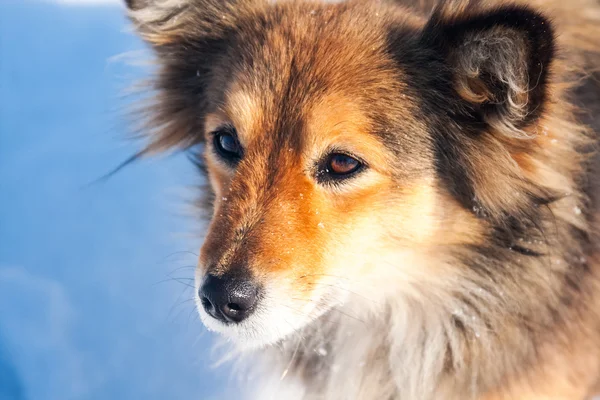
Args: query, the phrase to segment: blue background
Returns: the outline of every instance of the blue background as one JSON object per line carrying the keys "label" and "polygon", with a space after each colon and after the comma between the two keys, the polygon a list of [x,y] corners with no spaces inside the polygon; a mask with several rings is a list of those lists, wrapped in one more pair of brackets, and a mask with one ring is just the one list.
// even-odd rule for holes
{"label": "blue background", "polygon": [[126,140],[128,123],[126,110],[133,97],[123,95],[130,84],[144,75],[144,68],[129,66],[127,60],[144,59],[143,46],[128,29],[122,6],[71,6],[22,0],[0,0],[0,400],[47,399],[204,399],[233,397],[222,393],[232,384],[227,370],[211,368],[210,335],[205,332],[194,310],[192,285],[193,267],[201,240],[202,224],[189,204],[195,194],[192,188],[201,179],[183,155],[142,161],[124,169],[106,182],[89,184],[135,152],[140,144]]}

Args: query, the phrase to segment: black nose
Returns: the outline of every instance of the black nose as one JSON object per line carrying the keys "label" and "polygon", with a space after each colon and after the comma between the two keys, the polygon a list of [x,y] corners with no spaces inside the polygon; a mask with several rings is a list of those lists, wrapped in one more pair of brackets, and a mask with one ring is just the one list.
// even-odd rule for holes
{"label": "black nose", "polygon": [[199,296],[203,307],[207,313],[216,319],[226,323],[233,322],[240,322],[249,316],[254,309],[257,300],[258,292],[258,288],[250,279],[239,276],[216,276],[208,274],[205,278],[203,283],[199,291]]}

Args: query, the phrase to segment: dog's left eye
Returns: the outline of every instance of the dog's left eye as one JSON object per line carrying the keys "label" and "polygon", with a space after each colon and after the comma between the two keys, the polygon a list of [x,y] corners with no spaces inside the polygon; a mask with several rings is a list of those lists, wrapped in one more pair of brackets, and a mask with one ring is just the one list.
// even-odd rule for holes
{"label": "dog's left eye", "polygon": [[317,179],[322,182],[333,181],[337,181],[347,179],[353,176],[364,168],[364,164],[362,162],[355,158],[346,154],[340,153],[333,153],[329,155],[321,162],[317,172]]}
{"label": "dog's left eye", "polygon": [[360,167],[361,163],[357,160],[351,157],[344,154],[334,154],[330,156],[328,163],[328,168],[331,173],[339,175],[345,175],[350,174],[354,172]]}

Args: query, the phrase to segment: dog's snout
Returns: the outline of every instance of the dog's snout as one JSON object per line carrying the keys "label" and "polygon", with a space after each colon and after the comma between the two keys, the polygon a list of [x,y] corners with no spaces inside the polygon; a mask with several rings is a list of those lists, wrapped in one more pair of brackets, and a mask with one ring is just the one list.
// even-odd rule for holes
{"label": "dog's snout", "polygon": [[206,312],[214,318],[226,323],[235,322],[240,322],[249,316],[254,311],[258,296],[258,287],[251,279],[237,276],[217,276],[209,274],[205,278],[203,283],[199,291],[199,296],[203,307]]}

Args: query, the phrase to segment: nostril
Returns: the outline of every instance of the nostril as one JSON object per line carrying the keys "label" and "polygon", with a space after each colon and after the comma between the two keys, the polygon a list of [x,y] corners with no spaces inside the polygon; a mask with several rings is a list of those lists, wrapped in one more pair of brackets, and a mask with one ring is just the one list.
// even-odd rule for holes
{"label": "nostril", "polygon": [[237,303],[232,302],[226,304],[222,306],[220,310],[223,316],[227,319],[234,322],[239,322],[246,318],[253,310],[254,302],[250,303],[243,302]]}

